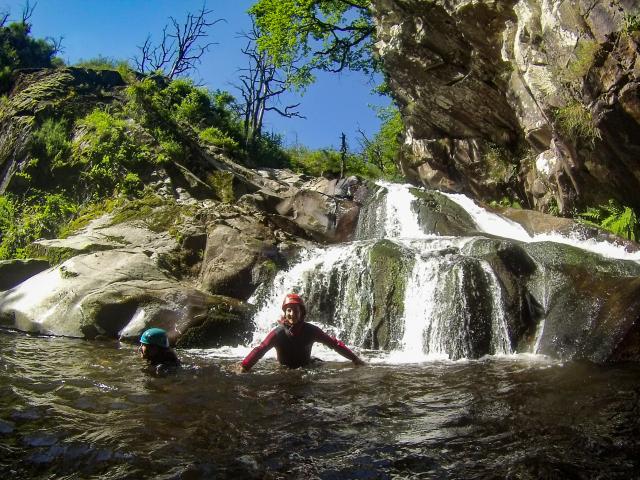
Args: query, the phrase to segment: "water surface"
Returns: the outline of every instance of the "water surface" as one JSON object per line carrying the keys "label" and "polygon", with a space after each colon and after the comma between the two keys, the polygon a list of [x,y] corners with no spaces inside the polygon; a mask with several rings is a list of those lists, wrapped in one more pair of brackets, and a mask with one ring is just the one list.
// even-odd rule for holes
{"label": "water surface", "polygon": [[21,478],[148,478],[183,479],[216,478],[264,478],[359,479],[442,478],[446,479],[635,478],[640,466],[640,367],[636,365],[600,366],[575,362],[562,364],[535,357],[492,358],[475,361],[392,364],[373,363],[361,369],[343,361],[329,361],[310,369],[288,370],[278,367],[273,359],[261,360],[250,374],[238,375],[229,371],[238,358],[213,358],[196,351],[178,353],[187,365],[180,373],[159,378],[144,370],[133,346],[58,338],[33,337],[13,332],[0,332],[0,473]]}

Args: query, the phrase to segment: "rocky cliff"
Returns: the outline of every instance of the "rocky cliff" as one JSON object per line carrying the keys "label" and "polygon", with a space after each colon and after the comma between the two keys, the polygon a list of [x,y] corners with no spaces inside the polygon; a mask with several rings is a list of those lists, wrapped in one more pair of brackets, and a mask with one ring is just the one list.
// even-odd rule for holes
{"label": "rocky cliff", "polygon": [[[51,230],[31,229],[49,238],[36,238],[14,255],[36,257],[41,260],[0,260],[0,325],[31,332],[89,338],[137,338],[142,330],[151,325],[168,329],[171,340],[181,346],[243,343],[251,330],[250,305],[245,303],[257,285],[269,279],[310,242],[330,243],[349,239],[357,220],[358,204],[338,194],[342,191],[336,180],[310,178],[287,170],[249,169],[222,148],[203,141],[194,125],[162,110],[156,100],[171,88],[182,88],[175,101],[206,104],[201,110],[210,116],[217,112],[194,88],[176,82],[173,87],[156,79],[132,83],[140,87],[134,100],[124,79],[115,71],[97,71],[75,68],[17,71],[11,92],[0,103],[0,196],[6,209],[11,199],[27,213],[17,223],[34,223],[34,212],[43,211],[36,221],[46,223]],[[64,230],[51,228],[59,205],[72,205],[74,213]],[[3,218],[0,230],[0,244],[11,244],[11,235],[25,235],[25,225],[14,230]],[[126,177],[142,188],[122,191]],[[39,139],[46,134],[45,148],[38,148]],[[165,106],[174,100],[164,96]],[[176,153],[169,158],[169,145]]]}
{"label": "rocky cliff", "polygon": [[389,83],[406,125],[403,155],[401,159],[403,172],[412,182],[470,194],[485,201],[506,198],[537,210],[563,214],[615,199],[636,209],[640,208],[640,18],[640,7],[635,0],[574,0],[570,1],[520,0],[471,1],[467,0],[373,0],[374,14],[378,29],[378,51],[383,60]]}

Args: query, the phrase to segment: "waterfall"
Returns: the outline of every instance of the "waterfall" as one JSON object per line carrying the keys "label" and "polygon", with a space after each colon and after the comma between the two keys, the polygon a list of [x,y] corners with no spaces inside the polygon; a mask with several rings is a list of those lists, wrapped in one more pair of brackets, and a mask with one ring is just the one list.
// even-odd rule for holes
{"label": "waterfall", "polygon": [[[258,311],[254,318],[255,330],[252,346],[257,343],[275,326],[281,312],[281,300],[287,292],[298,292],[308,304],[308,321],[318,324],[350,345],[361,348],[389,350],[389,361],[411,362],[447,358],[463,358],[477,355],[479,348],[475,335],[487,342],[486,350],[496,354],[511,354],[499,283],[488,265],[477,261],[470,262],[460,252],[472,238],[442,236],[426,233],[420,225],[414,206],[415,197],[408,186],[381,182],[372,200],[361,212],[355,242],[309,250],[289,269],[278,273],[272,283],[261,286],[249,301],[257,305]],[[383,249],[386,253],[384,259],[393,258],[388,268],[395,269],[396,275],[381,268],[376,251]],[[468,295],[470,284],[478,288],[478,295]],[[380,315],[380,308],[387,309]]]}

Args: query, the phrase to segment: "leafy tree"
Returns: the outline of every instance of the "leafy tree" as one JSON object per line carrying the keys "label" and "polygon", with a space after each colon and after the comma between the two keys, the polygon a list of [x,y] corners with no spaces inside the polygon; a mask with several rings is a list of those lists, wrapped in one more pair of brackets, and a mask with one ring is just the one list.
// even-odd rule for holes
{"label": "leafy tree", "polygon": [[0,92],[6,92],[10,85],[11,75],[14,70],[21,68],[40,68],[51,67],[56,64],[55,55],[61,51],[61,40],[47,39],[35,39],[31,37],[31,25],[28,20],[33,10],[29,8],[27,4],[21,20],[7,24],[8,18],[6,14],[0,18]]}
{"label": "leafy tree", "polygon": [[332,72],[338,72],[347,69],[370,73],[379,69],[373,53],[375,29],[369,8],[370,0],[258,0],[248,11],[254,18],[259,32],[258,45],[259,49],[267,52],[277,67],[294,66],[301,58],[307,61],[297,71],[292,85],[302,88],[313,82],[312,70],[317,69]]}

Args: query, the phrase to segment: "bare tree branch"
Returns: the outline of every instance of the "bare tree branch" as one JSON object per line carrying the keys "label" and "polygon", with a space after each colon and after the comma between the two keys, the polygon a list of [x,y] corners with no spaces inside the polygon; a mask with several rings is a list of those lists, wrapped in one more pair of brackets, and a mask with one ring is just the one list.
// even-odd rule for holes
{"label": "bare tree branch", "polygon": [[29,20],[32,16],[34,12],[37,5],[37,2],[32,5],[34,6],[31,6],[29,0],[26,0],[25,4],[22,11],[22,16],[21,23],[23,24],[27,24]]}
{"label": "bare tree branch", "polygon": [[57,38],[51,37],[46,37],[45,39],[49,44],[52,48],[52,54],[50,55],[54,56],[63,53],[64,49],[62,45],[64,38],[65,37],[61,36]]}
{"label": "bare tree branch", "polygon": [[173,17],[169,17],[169,24],[163,28],[160,44],[153,45],[150,34],[142,46],[138,46],[141,55],[132,58],[136,67],[142,74],[151,71],[160,70],[164,72],[166,76],[172,79],[196,69],[203,56],[215,42],[200,43],[207,37],[209,28],[225,19],[208,20],[213,10],[207,10],[204,3],[202,7],[197,13],[188,13],[184,22],[180,23]]}
{"label": "bare tree branch", "polygon": [[246,46],[240,51],[248,57],[248,67],[239,70],[241,85],[234,85],[241,92],[244,102],[240,109],[240,113],[244,120],[244,132],[247,145],[251,144],[260,136],[265,112],[273,111],[286,118],[305,118],[297,109],[301,103],[287,105],[283,108],[273,105],[273,101],[278,101],[280,96],[291,88],[292,78],[297,72],[296,68],[291,64],[284,68],[277,68],[266,51],[261,51],[257,46],[257,40],[260,35],[254,22],[251,31],[241,35],[248,40]]}

